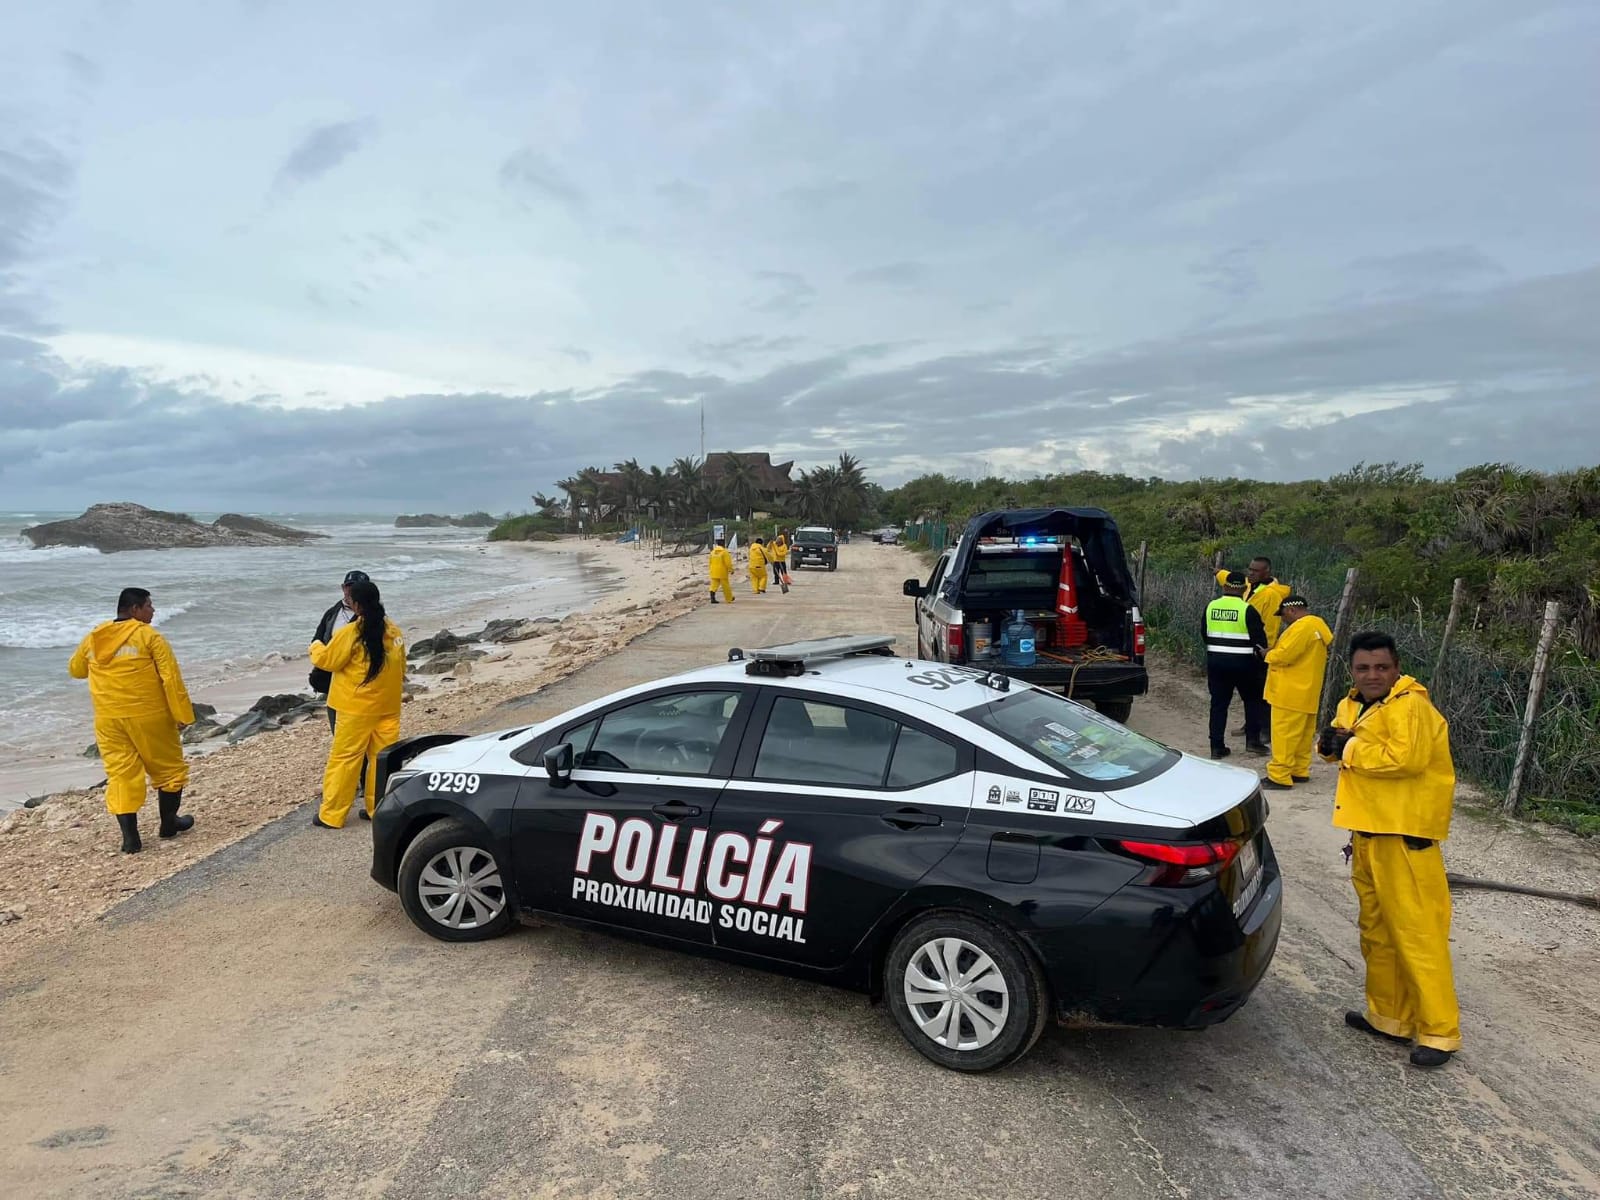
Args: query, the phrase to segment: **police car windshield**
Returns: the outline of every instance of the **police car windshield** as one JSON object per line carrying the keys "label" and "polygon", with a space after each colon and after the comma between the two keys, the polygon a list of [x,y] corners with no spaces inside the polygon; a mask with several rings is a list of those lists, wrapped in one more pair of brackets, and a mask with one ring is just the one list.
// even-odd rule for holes
{"label": "police car windshield", "polygon": [[1177,756],[1173,751],[1093,711],[1068,702],[1051,693],[1030,689],[1011,692],[963,712],[962,716],[1020,746],[1055,767],[1091,782],[1106,784],[1145,774],[1170,764]]}

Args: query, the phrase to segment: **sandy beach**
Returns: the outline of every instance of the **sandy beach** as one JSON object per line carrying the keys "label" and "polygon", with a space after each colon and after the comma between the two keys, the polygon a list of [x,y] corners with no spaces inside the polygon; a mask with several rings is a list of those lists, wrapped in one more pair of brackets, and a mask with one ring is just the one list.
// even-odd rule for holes
{"label": "sandy beach", "polygon": [[[19,809],[0,817],[0,961],[42,939],[97,917],[113,904],[236,841],[318,795],[330,735],[325,721],[314,719],[194,756],[183,809],[197,817],[194,830],[168,842],[154,837],[154,801],[146,805],[144,852],[122,856],[114,824],[99,788],[58,792],[36,807]],[[647,631],[706,602],[701,557],[654,559],[648,546],[571,538],[551,543],[510,543],[506,552],[570,561],[572,570],[608,567],[605,592],[588,608],[564,617],[545,637],[495,648],[465,670],[443,676],[409,675],[408,684],[416,693],[402,713],[402,736],[462,727],[505,701],[526,696],[625,645]],[[305,690],[306,663],[294,659],[194,693],[225,711],[247,707],[258,694]],[[474,630],[496,616],[523,616],[513,595],[464,613],[450,627],[456,633]],[[85,784],[104,778],[97,762],[84,761]],[[437,629],[409,630],[413,639],[437,633]]]}

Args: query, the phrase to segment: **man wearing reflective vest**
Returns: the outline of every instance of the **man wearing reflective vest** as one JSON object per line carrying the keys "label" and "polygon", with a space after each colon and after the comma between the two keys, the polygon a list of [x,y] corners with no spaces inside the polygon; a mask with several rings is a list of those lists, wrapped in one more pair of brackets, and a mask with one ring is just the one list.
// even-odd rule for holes
{"label": "man wearing reflective vest", "polygon": [[1354,687],[1318,740],[1322,756],[1340,765],[1332,824],[1351,831],[1352,882],[1358,896],[1360,943],[1366,966],[1366,1012],[1346,1012],[1349,1027],[1388,1041],[1411,1045],[1410,1062],[1419,1067],[1442,1067],[1462,1044],[1449,947],[1451,897],[1439,843],[1448,836],[1455,782],[1447,724],[1420,683],[1400,671],[1395,640],[1381,632],[1363,632],[1351,640],[1350,663]]}
{"label": "man wearing reflective vest", "polygon": [[1244,574],[1231,571],[1223,587],[1223,595],[1209,602],[1203,627],[1207,656],[1207,672],[1210,697],[1209,732],[1211,758],[1222,759],[1231,753],[1225,741],[1227,714],[1233,696],[1236,692],[1244,704],[1246,749],[1252,754],[1267,755],[1270,749],[1264,744],[1265,708],[1263,697],[1266,669],[1262,659],[1268,647],[1261,615],[1244,600],[1246,581]]}

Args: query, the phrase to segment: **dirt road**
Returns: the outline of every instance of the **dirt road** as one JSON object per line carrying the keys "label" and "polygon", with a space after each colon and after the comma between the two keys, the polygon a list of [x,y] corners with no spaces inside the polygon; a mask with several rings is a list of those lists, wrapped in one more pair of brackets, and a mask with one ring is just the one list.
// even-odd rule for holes
{"label": "dirt road", "polygon": [[[126,902],[101,921],[0,969],[0,1191],[12,1196],[1069,1197],[1575,1197],[1600,1195],[1600,918],[1578,909],[1494,894],[1459,897],[1455,948],[1468,1046],[1446,1071],[1422,1075],[1398,1051],[1342,1029],[1338,1014],[1360,996],[1354,904],[1328,820],[1332,781],[1319,768],[1316,783],[1274,803],[1270,827],[1287,880],[1284,937],[1268,977],[1241,1014],[1204,1035],[1141,1031],[1050,1031],[1025,1062],[1001,1074],[968,1078],[931,1067],[903,1042],[885,1014],[853,995],[561,928],[529,929],[481,946],[443,946],[412,928],[393,896],[368,881],[365,825],[332,835],[309,829],[309,807]],[[803,574],[793,594],[700,609],[483,723],[487,728],[534,718],[633,680],[717,659],[726,648],[840,630],[908,632],[898,581],[917,567],[902,550],[851,545],[837,574]],[[1463,817],[1446,853],[1456,869],[1523,878],[1594,888],[1600,881],[1593,852],[1554,836]],[[1135,725],[1186,750],[1205,744],[1197,687],[1168,677],[1136,710]]]}

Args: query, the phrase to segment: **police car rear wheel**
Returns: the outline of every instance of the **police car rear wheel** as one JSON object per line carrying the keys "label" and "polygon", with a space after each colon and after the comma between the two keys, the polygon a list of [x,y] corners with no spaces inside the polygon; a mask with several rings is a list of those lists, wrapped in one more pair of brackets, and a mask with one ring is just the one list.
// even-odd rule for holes
{"label": "police car rear wheel", "polygon": [[437,939],[456,942],[486,940],[503,934],[513,922],[512,906],[495,856],[479,842],[483,839],[460,821],[449,819],[430,825],[410,844],[402,860],[398,881],[401,900],[408,917],[422,930]]}
{"label": "police car rear wheel", "polygon": [[888,956],[885,977],[889,1007],[903,1034],[919,1052],[940,1065],[963,1071],[987,1071],[1015,1061],[1030,1049],[1042,1032],[1048,1007],[1043,979],[1036,966],[1012,935],[983,921],[959,913],[934,914],[912,922],[896,937]]}

